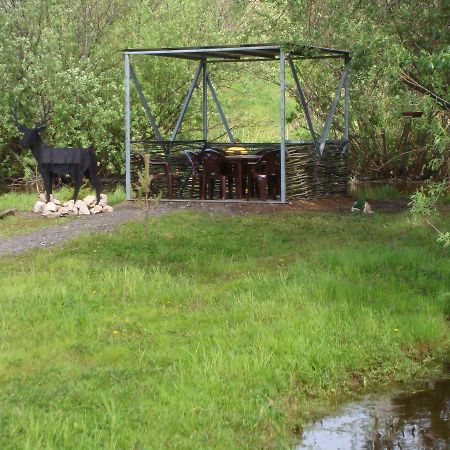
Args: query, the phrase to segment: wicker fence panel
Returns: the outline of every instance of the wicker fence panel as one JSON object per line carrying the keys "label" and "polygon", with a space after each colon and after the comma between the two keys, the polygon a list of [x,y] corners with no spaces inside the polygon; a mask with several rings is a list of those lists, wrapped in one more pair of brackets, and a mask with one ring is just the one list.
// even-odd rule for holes
{"label": "wicker fence panel", "polygon": [[[287,144],[286,173],[286,198],[292,200],[306,198],[315,198],[346,193],[348,180],[348,162],[347,155],[342,153],[342,146],[328,143],[323,156],[317,158],[313,144]],[[192,176],[191,166],[184,153],[185,150],[199,151],[204,147],[204,143],[195,141],[189,142],[170,142],[158,143],[153,142],[134,143],[131,162],[132,187],[135,192],[139,172],[143,167],[142,160],[139,155],[144,153],[149,154],[152,161],[165,161],[169,163],[170,171],[174,176],[173,181],[174,198],[182,199],[199,198],[199,185],[198,180],[194,185],[193,196],[191,196]],[[240,144],[247,148],[249,153],[262,154],[267,151],[281,148],[278,144]],[[163,198],[167,198],[167,182],[163,179],[157,179],[152,184],[153,193],[161,192]],[[230,145],[219,143],[210,146],[219,150]]]}
{"label": "wicker fence panel", "polygon": [[348,174],[348,164],[347,155],[342,153],[340,146],[328,144],[322,157],[317,157],[314,146],[312,145],[287,145],[286,173],[286,195],[288,199],[317,198],[332,195],[347,193]]}

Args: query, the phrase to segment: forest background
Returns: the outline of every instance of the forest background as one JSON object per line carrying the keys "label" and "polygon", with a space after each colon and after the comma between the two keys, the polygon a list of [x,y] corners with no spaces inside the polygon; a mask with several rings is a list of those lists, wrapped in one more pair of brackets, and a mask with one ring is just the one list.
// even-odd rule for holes
{"label": "forest background", "polygon": [[[11,105],[17,110],[20,118],[30,125],[39,121],[44,109],[50,107],[52,111],[45,138],[50,144],[60,146],[96,146],[103,177],[121,175],[124,167],[124,129],[123,48],[168,47],[270,42],[320,45],[352,50],[351,76],[350,168],[354,177],[379,179],[400,177],[444,179],[448,175],[450,164],[449,135],[450,3],[446,0],[361,0],[251,0],[0,0],[0,173],[0,178],[28,177],[36,166],[30,154],[19,148],[19,134],[10,116]],[[235,134],[241,141],[276,140],[276,129],[270,125],[278,120],[277,64],[255,65],[221,64],[212,69],[215,83]],[[154,58],[140,58],[135,65],[139,80],[163,134],[167,135],[173,127],[194,69],[191,62]],[[343,66],[330,60],[323,62],[301,62],[300,75],[316,124],[323,123]],[[300,137],[306,134],[306,124],[296,101],[292,80],[288,80],[289,105],[287,118],[291,135]],[[137,98],[133,102],[133,135],[135,139],[152,137],[151,127]],[[202,95],[196,95],[179,137],[191,138],[200,132],[201,108],[196,108]],[[211,135],[220,136],[219,119],[211,104]],[[333,124],[332,133],[338,134],[343,126],[337,118]],[[422,112],[422,117],[407,119],[404,112]]]}

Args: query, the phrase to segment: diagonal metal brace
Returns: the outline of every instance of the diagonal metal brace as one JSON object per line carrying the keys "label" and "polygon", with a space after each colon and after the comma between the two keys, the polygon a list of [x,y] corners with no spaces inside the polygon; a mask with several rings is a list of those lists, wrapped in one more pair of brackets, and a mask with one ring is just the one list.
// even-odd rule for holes
{"label": "diagonal metal brace", "polygon": [[294,79],[297,89],[298,94],[305,114],[309,130],[316,150],[316,154],[318,155],[320,154],[319,145],[316,132],[313,124],[307,102],[299,81],[298,74],[293,61],[290,55],[288,57],[288,62],[290,66]]}
{"label": "diagonal metal brace", "polygon": [[342,89],[348,73],[348,65],[346,64],[343,72],[340,79],[335,95],[334,99],[330,107],[324,127],[320,137],[320,145],[319,149],[321,156],[323,154],[326,142],[333,118],[336,110],[337,104],[340,98]]}
{"label": "diagonal metal brace", "polygon": [[220,103],[216,92],[210,79],[209,75],[207,75],[207,83],[212,95],[220,116],[225,129],[227,133],[229,139],[231,143],[235,143],[235,140],[229,127],[227,120]]}
{"label": "diagonal metal brace", "polygon": [[129,66],[130,70],[130,76],[135,86],[139,96],[141,102],[149,119],[154,133],[158,141],[164,141],[161,135],[155,119],[149,106],[146,100],[133,68],[130,62]]}
{"label": "diagonal metal brace", "polygon": [[199,77],[203,67],[203,62],[200,62],[196,72],[191,82],[191,84],[187,94],[183,102],[182,106],[181,111],[176,124],[171,136],[170,141],[174,141],[177,135],[179,130],[189,103],[193,93]]}

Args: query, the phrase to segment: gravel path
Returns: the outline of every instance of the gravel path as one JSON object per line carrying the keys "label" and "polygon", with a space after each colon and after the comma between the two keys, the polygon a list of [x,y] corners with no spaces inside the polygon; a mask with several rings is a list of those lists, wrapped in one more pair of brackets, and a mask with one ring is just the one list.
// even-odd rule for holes
{"label": "gravel path", "polygon": [[[49,218],[49,226],[37,230],[26,234],[22,234],[0,239],[0,257],[8,255],[12,255],[20,253],[36,248],[48,248],[61,243],[85,233],[100,232],[109,231],[121,224],[128,221],[137,220],[142,219],[145,213],[133,203],[125,201],[114,206],[114,211],[110,213],[83,216],[79,216],[63,224],[59,224],[51,225],[51,218]],[[190,203],[162,202],[148,212],[150,216],[160,215],[178,209],[183,209],[192,207]],[[213,208],[206,206],[202,203],[197,203],[196,209],[211,211],[213,210],[217,212],[224,209],[220,205],[215,205]]]}
{"label": "gravel path", "polygon": [[[25,234],[0,239],[0,256],[11,255],[30,250],[37,247],[43,248],[47,248],[65,241],[86,232],[93,232],[108,231],[117,226],[127,221],[140,218],[143,214],[142,210],[132,204],[125,202],[114,207],[114,211],[111,213],[100,214],[89,216],[80,216],[63,224],[53,225]],[[163,206],[149,211],[153,215],[162,213],[167,209]],[[52,219],[48,219],[50,223]]]}

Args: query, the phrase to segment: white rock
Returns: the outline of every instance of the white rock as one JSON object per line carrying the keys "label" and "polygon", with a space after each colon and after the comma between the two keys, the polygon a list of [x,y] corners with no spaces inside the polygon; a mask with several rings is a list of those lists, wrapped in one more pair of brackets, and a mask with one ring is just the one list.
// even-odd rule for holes
{"label": "white rock", "polygon": [[113,212],[113,208],[111,206],[107,205],[106,205],[104,206],[103,207],[103,212]]}
{"label": "white rock", "polygon": [[61,201],[55,198],[53,198],[53,203],[58,206],[61,205]]}
{"label": "white rock", "polygon": [[369,203],[365,202],[364,206],[363,213],[368,214],[372,214],[373,212],[372,208],[370,207]]}
{"label": "white rock", "polygon": [[52,202],[48,202],[45,207],[44,210],[44,211],[55,212],[57,211],[57,206]]}
{"label": "white rock", "polygon": [[100,194],[100,199],[105,201],[106,204],[107,201],[107,195],[105,194]]}
{"label": "white rock", "polygon": [[70,208],[66,206],[62,206],[58,211],[58,214],[61,216],[69,215],[69,211],[71,211],[71,209]]}
{"label": "white rock", "polygon": [[103,198],[101,198],[99,202],[99,205],[103,206],[107,205],[107,200]]}
{"label": "white rock", "polygon": [[96,214],[101,213],[103,209],[101,205],[96,205],[90,209],[91,214]]}
{"label": "white rock", "polygon": [[85,202],[88,207],[94,206],[96,202],[96,196],[92,195],[89,195],[85,197],[83,201]]}
{"label": "white rock", "polygon": [[75,203],[73,199],[72,199],[68,201],[63,203],[62,206],[67,207],[73,207],[74,203]]}
{"label": "white rock", "polygon": [[51,217],[55,217],[58,213],[55,211],[51,211],[47,209],[44,209],[43,213],[42,211],[42,216]]}
{"label": "white rock", "polygon": [[33,210],[34,213],[37,214],[41,214],[44,210],[46,205],[45,201],[38,200],[35,204]]}
{"label": "white rock", "polygon": [[78,214],[83,215],[89,215],[90,213],[89,209],[84,201],[80,201],[80,200],[76,202],[75,205],[78,209]]}

